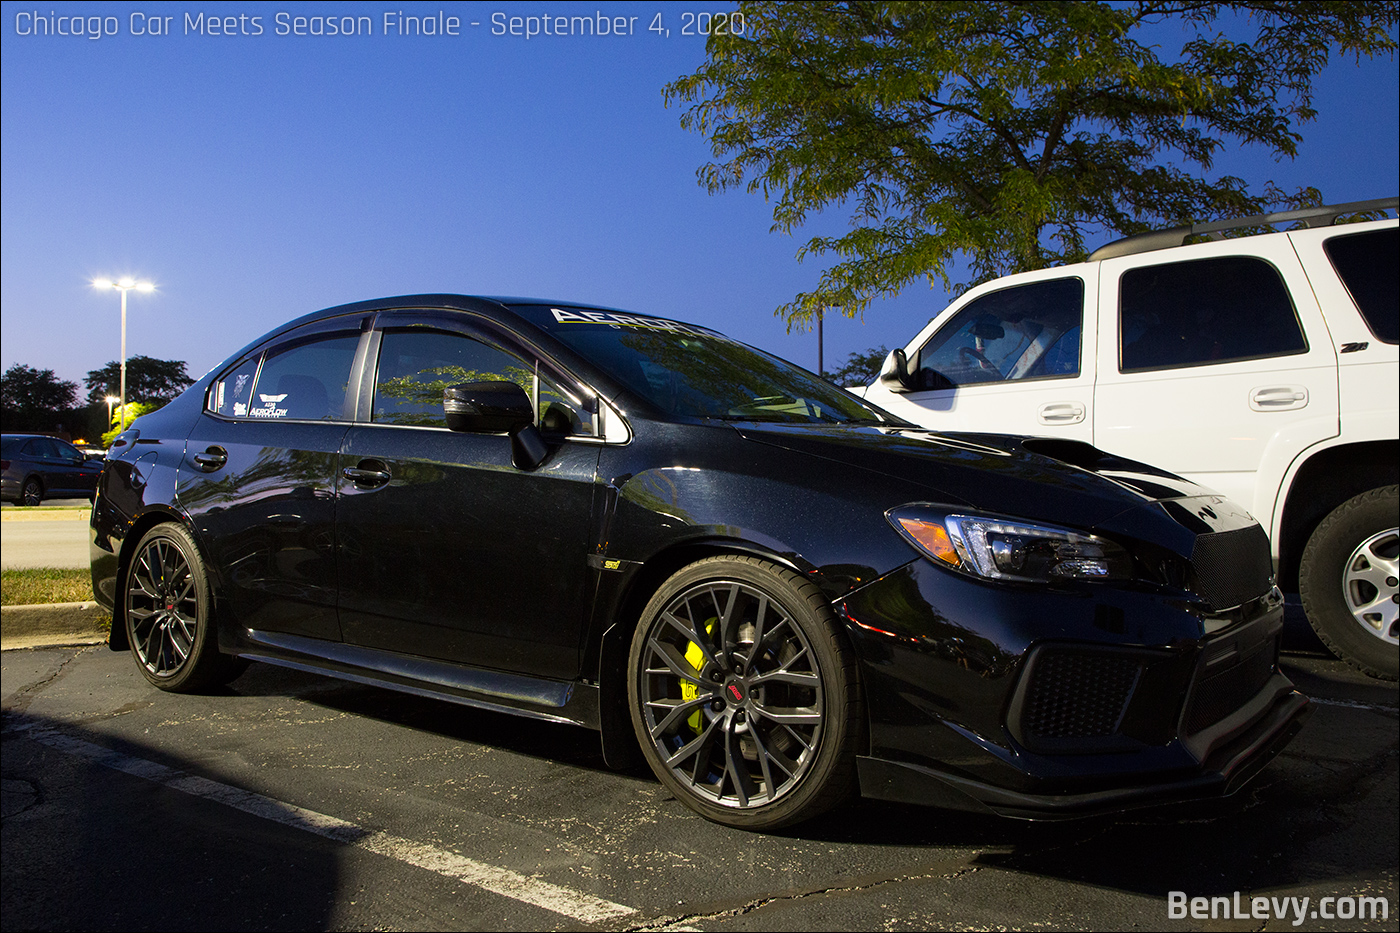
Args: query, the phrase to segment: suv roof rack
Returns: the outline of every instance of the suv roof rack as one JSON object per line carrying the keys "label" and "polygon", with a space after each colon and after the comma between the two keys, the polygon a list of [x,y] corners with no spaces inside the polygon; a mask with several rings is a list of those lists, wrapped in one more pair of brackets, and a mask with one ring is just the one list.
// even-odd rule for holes
{"label": "suv roof rack", "polygon": [[1205,235],[1212,239],[1222,239],[1225,231],[1245,227],[1302,221],[1304,227],[1315,227],[1333,225],[1340,216],[1365,211],[1395,210],[1400,204],[1400,197],[1389,198],[1312,207],[1289,211],[1235,218],[1186,226],[1181,226],[1131,236],[1108,243],[1090,254],[1088,261],[1102,260],[1183,245],[1189,236]]}

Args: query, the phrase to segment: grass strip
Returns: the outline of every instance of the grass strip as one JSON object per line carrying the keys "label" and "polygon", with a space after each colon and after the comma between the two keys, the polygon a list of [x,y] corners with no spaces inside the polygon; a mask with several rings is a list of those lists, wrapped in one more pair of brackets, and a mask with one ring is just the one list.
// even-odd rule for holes
{"label": "grass strip", "polygon": [[74,602],[93,600],[91,576],[90,569],[31,568],[27,569],[6,569],[0,572],[0,603],[6,606]]}

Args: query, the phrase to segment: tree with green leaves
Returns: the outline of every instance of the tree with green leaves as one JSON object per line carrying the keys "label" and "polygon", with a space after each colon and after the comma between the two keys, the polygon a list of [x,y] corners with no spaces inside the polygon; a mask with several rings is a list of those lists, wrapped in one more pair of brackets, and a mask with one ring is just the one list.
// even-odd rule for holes
{"label": "tree with green leaves", "polygon": [[1334,54],[1356,57],[1395,53],[1398,5],[1392,2],[1000,2],[859,2],[741,3],[735,30],[708,38],[706,62],[664,88],[667,102],[683,105],[682,126],[708,135],[716,160],[698,169],[699,182],[712,193],[739,187],[774,200],[773,230],[791,234],[824,209],[849,210],[851,231],[841,236],[811,236],[797,256],[835,256],[814,289],[777,308],[777,314],[802,327],[828,308],[856,317],[878,296],[892,296],[919,278],[954,290],[949,267],[965,256],[975,281],[1086,258],[1086,240],[1321,201],[1316,188],[1285,192],[1266,180],[1205,176],[1225,146],[1260,146],[1279,159],[1296,154],[1300,125],[1313,118],[1311,82]]}
{"label": "tree with green leaves", "polygon": [[71,381],[59,379],[52,369],[39,370],[28,365],[15,363],[0,376],[0,409],[3,413],[3,425],[6,432],[29,431],[53,431],[58,423],[70,418],[76,402],[77,384]]}
{"label": "tree with green leaves", "polygon": [[[143,355],[137,355],[127,359],[127,401],[145,403],[153,410],[172,400],[195,381],[187,374],[185,361],[162,360]],[[99,369],[88,372],[85,381],[88,391],[87,399],[91,403],[105,403],[106,396],[118,396],[120,389],[120,362],[112,361]]]}
{"label": "tree with green leaves", "polygon": [[851,353],[839,369],[826,375],[829,380],[839,386],[847,386],[866,385],[874,382],[878,375],[888,352],[884,345]]}

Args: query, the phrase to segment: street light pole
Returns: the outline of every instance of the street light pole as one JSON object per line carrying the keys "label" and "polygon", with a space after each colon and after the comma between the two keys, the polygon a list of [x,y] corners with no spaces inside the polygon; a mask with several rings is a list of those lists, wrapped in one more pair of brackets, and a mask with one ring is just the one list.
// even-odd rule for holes
{"label": "street light pole", "polygon": [[[137,282],[129,277],[125,277],[115,282],[105,279],[100,279],[93,282],[93,286],[101,289],[112,288],[121,292],[121,349],[120,372],[120,411],[122,416],[121,431],[127,426],[126,391],[127,361],[126,335],[127,315],[127,292],[133,289],[144,292],[154,291],[154,284],[147,282]],[[109,425],[110,423],[110,406],[109,408]]]}

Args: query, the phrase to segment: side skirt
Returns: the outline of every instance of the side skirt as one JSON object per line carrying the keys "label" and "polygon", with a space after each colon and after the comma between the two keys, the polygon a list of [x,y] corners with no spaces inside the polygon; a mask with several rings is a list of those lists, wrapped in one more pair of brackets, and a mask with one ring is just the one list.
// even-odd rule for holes
{"label": "side skirt", "polygon": [[593,685],[570,681],[559,681],[472,667],[425,658],[289,634],[243,629],[231,652],[243,658],[472,707],[600,730],[598,688]]}

